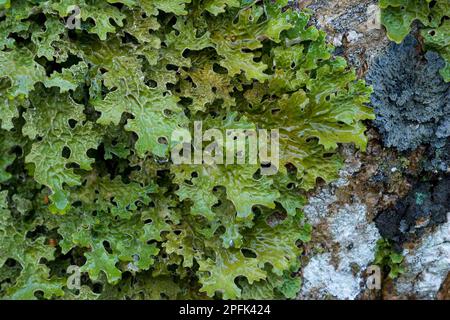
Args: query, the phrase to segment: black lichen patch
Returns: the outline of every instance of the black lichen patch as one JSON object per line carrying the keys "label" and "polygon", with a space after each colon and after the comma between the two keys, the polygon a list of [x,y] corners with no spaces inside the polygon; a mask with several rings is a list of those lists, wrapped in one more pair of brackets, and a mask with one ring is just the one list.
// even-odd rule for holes
{"label": "black lichen patch", "polygon": [[400,245],[405,242],[412,241],[421,236],[427,229],[439,224],[447,222],[447,213],[450,212],[450,175],[439,176],[435,181],[423,182],[419,182],[407,196],[396,203],[395,207],[381,212],[375,219],[375,223],[381,234],[384,238],[391,240],[398,245]]}
{"label": "black lichen patch", "polygon": [[[428,51],[424,56],[421,52],[419,44],[415,38],[410,34],[401,45],[391,44],[384,55],[378,58],[371,67],[367,76],[367,80],[375,88],[371,99],[377,117],[374,123],[382,135],[384,144],[389,147],[395,147],[400,151],[413,150],[423,144],[428,144],[437,150],[444,147],[447,139],[450,135],[450,84],[444,82],[439,73],[439,69],[443,68],[444,62],[436,53]],[[446,171],[447,167],[441,170]]]}

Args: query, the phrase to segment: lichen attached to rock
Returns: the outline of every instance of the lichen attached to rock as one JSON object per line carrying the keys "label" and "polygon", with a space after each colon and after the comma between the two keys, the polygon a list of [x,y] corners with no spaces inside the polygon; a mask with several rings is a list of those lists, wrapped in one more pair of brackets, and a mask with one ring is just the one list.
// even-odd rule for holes
{"label": "lichen attached to rock", "polygon": [[427,229],[446,222],[447,217],[447,212],[450,212],[450,176],[436,178],[436,181],[423,182],[419,182],[413,190],[405,198],[398,202],[394,207],[381,212],[375,220],[378,228],[383,237],[393,241],[399,245],[407,241],[413,241],[418,237],[422,236]]}
{"label": "lichen attached to rock", "polygon": [[450,221],[439,226],[434,233],[427,235],[419,245],[411,250],[405,251],[405,265],[407,272],[402,275],[397,281],[396,285],[397,293],[402,298],[429,299],[436,299],[440,288],[450,273]]}
{"label": "lichen attached to rock", "polygon": [[434,52],[421,53],[418,41],[410,34],[401,45],[392,43],[384,55],[375,60],[368,73],[367,79],[374,89],[372,101],[377,117],[374,122],[382,135],[385,145],[389,147],[394,147],[401,151],[412,150],[423,144],[429,144],[439,147],[443,147],[447,138],[450,134],[450,85],[444,82],[438,71],[443,67],[444,61]]}

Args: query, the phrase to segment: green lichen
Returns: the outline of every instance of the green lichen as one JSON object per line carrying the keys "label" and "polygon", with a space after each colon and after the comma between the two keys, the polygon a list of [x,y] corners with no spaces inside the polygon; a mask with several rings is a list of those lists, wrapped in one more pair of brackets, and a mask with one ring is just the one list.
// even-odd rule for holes
{"label": "green lichen", "polygon": [[[0,297],[9,299],[56,298],[75,299],[246,298],[296,297],[301,281],[291,274],[298,270],[302,243],[310,240],[311,227],[305,223],[301,210],[305,201],[304,192],[314,187],[318,178],[328,181],[336,178],[341,161],[336,151],[340,143],[353,143],[362,150],[367,143],[363,121],[374,117],[367,105],[371,91],[348,67],[344,59],[332,57],[333,48],[325,42],[325,33],[307,25],[310,16],[287,7],[287,1],[226,1],[215,0],[139,1],[77,1],[81,11],[79,29],[69,30],[63,22],[70,18],[72,1],[63,0],[47,2],[18,0],[2,12],[4,18],[0,23],[0,138]],[[280,167],[276,175],[257,177],[263,163],[248,165],[234,164],[175,165],[169,160],[172,147],[171,134],[178,129],[193,130],[194,121],[202,121],[205,129],[259,128],[280,130]],[[84,275],[80,290],[69,289],[68,265],[76,265]]]}

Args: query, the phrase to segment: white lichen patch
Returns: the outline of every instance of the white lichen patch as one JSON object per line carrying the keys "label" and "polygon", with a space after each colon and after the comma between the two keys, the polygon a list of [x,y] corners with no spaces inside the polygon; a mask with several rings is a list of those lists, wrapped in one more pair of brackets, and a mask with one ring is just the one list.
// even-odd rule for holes
{"label": "white lichen patch", "polygon": [[328,213],[329,213],[328,208],[331,204],[337,201],[336,195],[331,192],[330,188],[324,188],[315,196],[308,199],[309,203],[304,207],[303,211],[309,222],[313,225],[318,225],[321,221],[325,219]]}
{"label": "white lichen patch", "polygon": [[340,208],[336,214],[326,218],[328,225],[330,235],[332,239],[339,247],[338,251],[334,253],[337,257],[337,267],[335,262],[331,260],[332,254],[328,252],[314,256],[305,267],[303,271],[304,283],[301,294],[302,298],[320,299],[330,297],[338,299],[355,299],[364,288],[364,279],[362,275],[364,270],[374,259],[376,247],[376,243],[380,236],[374,224],[366,220],[366,208],[361,202],[349,205],[347,204]]}
{"label": "white lichen patch", "polygon": [[332,264],[330,252],[314,256],[303,271],[304,283],[301,295],[302,298],[313,298],[317,299],[329,297],[341,299],[351,299],[359,294],[360,288],[359,281],[353,276],[351,272],[342,272],[342,270],[336,270]]}
{"label": "white lichen patch", "polygon": [[[326,298],[345,299],[355,299],[365,288],[363,272],[374,259],[376,248],[376,243],[380,236],[374,223],[368,219],[366,206],[357,198],[353,203],[339,206],[337,202],[336,189],[346,186],[350,176],[360,168],[360,163],[348,163],[341,172],[339,180],[324,188],[316,195],[309,199],[309,203],[304,209],[305,215],[311,224],[317,228],[326,226],[328,236],[333,244],[333,250],[312,256],[309,261],[303,269],[303,286],[299,298],[304,299],[322,299]],[[331,208],[336,205],[335,211]]]}
{"label": "white lichen patch", "polygon": [[450,219],[448,222],[436,228],[435,232],[426,236],[418,246],[409,252],[405,252],[405,268],[406,272],[397,280],[397,291],[399,295],[421,299],[435,299],[440,288],[450,270]]}
{"label": "white lichen patch", "polygon": [[357,265],[360,270],[364,268],[373,261],[376,248],[376,243],[380,236],[375,224],[367,220],[366,215],[366,206],[359,203],[351,205],[345,205],[331,220],[329,225],[331,233],[340,246],[339,256],[340,264],[340,269],[346,270],[348,266]]}

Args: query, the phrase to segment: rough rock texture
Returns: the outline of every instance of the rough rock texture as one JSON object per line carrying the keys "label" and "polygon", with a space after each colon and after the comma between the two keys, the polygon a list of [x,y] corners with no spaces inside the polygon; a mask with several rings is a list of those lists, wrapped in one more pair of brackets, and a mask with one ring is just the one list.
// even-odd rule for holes
{"label": "rough rock texture", "polygon": [[[424,182],[411,188],[404,176],[417,177],[421,169],[418,163],[422,153],[418,151],[405,159],[388,149],[381,149],[375,135],[371,132],[371,140],[366,153],[356,153],[352,147],[343,148],[341,153],[347,159],[338,180],[317,190],[309,199],[309,204],[304,207],[305,216],[314,228],[312,241],[305,249],[305,256],[302,270],[303,286],[298,299],[369,299],[440,298],[449,297],[444,282],[450,269],[448,246],[449,230],[446,214],[450,202],[448,181],[445,177],[432,182]],[[368,290],[365,284],[367,267],[373,264],[377,240],[381,237],[374,221],[379,212],[389,212],[401,218],[391,222],[395,233],[403,242],[396,241],[405,256],[404,268],[406,272],[397,280],[383,279],[383,289],[391,287],[392,294],[387,294],[388,290]],[[380,227],[381,232],[388,238],[387,229]],[[396,206],[404,211],[392,211]],[[429,219],[422,219],[423,214]]]}
{"label": "rough rock texture", "polygon": [[373,223],[369,223],[366,219],[366,209],[364,205],[360,204],[348,205],[340,209],[337,214],[327,220],[332,240],[337,247],[336,251],[331,253],[327,252],[314,256],[306,266],[303,271],[304,281],[302,292],[302,297],[313,298],[322,298],[331,297],[339,299],[355,299],[363,289],[364,283],[363,272],[374,258],[376,242],[379,238],[379,233]]}
{"label": "rough rock texture", "polygon": [[[374,258],[376,246],[379,235],[374,223],[367,219],[367,207],[357,199],[352,203],[341,206],[335,210],[331,207],[339,201],[335,191],[349,184],[348,178],[354,174],[361,167],[359,162],[351,162],[341,172],[341,177],[338,181],[323,189],[315,196],[311,197],[309,203],[304,209],[306,217],[314,225],[314,231],[317,235],[313,241],[316,250],[320,248],[318,254],[312,254],[309,261],[303,269],[303,279],[304,283],[299,299],[322,299],[326,298],[343,299],[355,299],[363,289],[364,283],[363,272]],[[320,235],[325,235],[322,239]]]}
{"label": "rough rock texture", "polygon": [[355,197],[361,199],[367,207],[367,212],[371,220],[377,216],[379,212],[395,205],[395,203],[409,192],[411,185],[407,177],[410,176],[417,176],[420,166],[420,162],[423,150],[418,150],[407,157],[400,155],[392,149],[383,148],[380,144],[380,138],[373,128],[366,133],[369,137],[369,143],[366,152],[359,152],[353,153],[349,150],[343,154],[347,162],[359,161],[362,167],[357,171],[353,173],[348,183],[345,187],[337,189],[336,193],[339,199],[337,205],[341,206],[352,202]]}
{"label": "rough rock texture", "polygon": [[372,96],[372,101],[377,117],[374,122],[381,132],[385,145],[396,148],[401,151],[416,149],[420,144],[430,144],[437,147],[442,147],[450,133],[450,84],[444,82],[438,71],[443,67],[444,62],[437,53],[428,51],[423,55],[420,51],[419,42],[410,34],[401,45],[391,44],[385,54],[376,59],[367,75],[368,82],[373,85],[374,89]]}
{"label": "rough rock texture", "polygon": [[368,66],[376,56],[383,52],[389,42],[380,23],[380,12],[377,5],[378,0],[362,0],[358,1],[350,0],[319,0],[315,1],[308,0],[304,1],[298,1],[301,7],[306,7],[313,11],[313,21],[318,27],[327,32],[329,40],[336,48],[336,54],[345,56],[351,65],[356,68],[359,76],[363,76],[366,72]]}
{"label": "rough rock texture", "polygon": [[[435,75],[442,61],[432,53],[424,54],[420,49],[420,43],[408,43],[407,57],[398,54],[398,46],[389,43],[378,20],[377,0],[364,0],[305,0],[296,2],[299,7],[312,9],[313,23],[327,32],[329,41],[336,46],[335,54],[344,56],[357,71],[359,78],[369,73],[376,90],[374,97],[382,102],[378,115],[390,112],[386,105],[397,108],[396,115],[404,111],[405,104],[412,103],[414,107],[423,106],[394,119],[390,124],[395,130],[402,121],[416,122],[409,130],[414,131],[417,125],[431,124],[433,129],[429,136],[441,143],[435,146],[428,136],[421,137],[408,153],[397,152],[408,148],[383,148],[381,139],[375,129],[369,130],[370,143],[365,153],[356,152],[350,146],[342,149],[345,165],[341,172],[341,178],[328,186],[319,187],[309,198],[309,203],[304,209],[306,217],[314,227],[312,242],[306,246],[302,262],[303,287],[298,299],[381,299],[425,298],[450,299],[450,284],[448,243],[449,223],[445,218],[445,189],[450,190],[433,172],[445,172],[450,161],[450,138],[446,140],[448,116],[442,117],[448,108],[448,90]],[[374,222],[376,217],[391,212],[384,226],[379,225],[380,233],[396,242],[399,249],[403,249],[405,273],[397,280],[383,279],[382,290],[368,290],[365,285],[365,271],[373,262],[377,241],[381,236]],[[413,132],[403,132],[396,144],[410,144],[410,140],[400,141]],[[393,77],[384,80],[386,70],[380,70],[380,63],[386,68]],[[425,180],[422,171],[424,167],[429,171]],[[385,142],[387,135],[378,124]],[[423,204],[417,204],[417,192],[422,193],[418,198]],[[390,228],[393,233],[391,238],[388,233]],[[429,141],[432,145],[420,145]],[[399,78],[403,86],[396,83]],[[383,89],[392,91],[380,93]]]}
{"label": "rough rock texture", "polygon": [[309,197],[309,204],[304,207],[305,217],[314,225],[313,238],[306,250],[306,256],[303,269],[303,288],[299,296],[300,299],[373,299],[381,297],[381,290],[368,290],[365,284],[367,267],[372,265],[376,249],[376,242],[381,237],[373,220],[379,212],[395,205],[399,199],[407,195],[411,187],[404,175],[417,175],[420,168],[418,164],[422,151],[410,154],[408,158],[401,157],[394,150],[381,148],[378,135],[372,129],[368,133],[370,139],[369,144],[366,152],[355,152],[355,149],[349,146],[342,148],[341,153],[345,160],[345,165],[340,174],[340,178],[328,186],[322,187]]}
{"label": "rough rock texture", "polygon": [[405,250],[405,269],[408,271],[399,278],[396,283],[397,294],[403,298],[430,299],[434,299],[438,298],[438,294],[446,279],[450,273],[450,221],[436,228],[436,231],[426,236],[418,246],[410,250]]}

